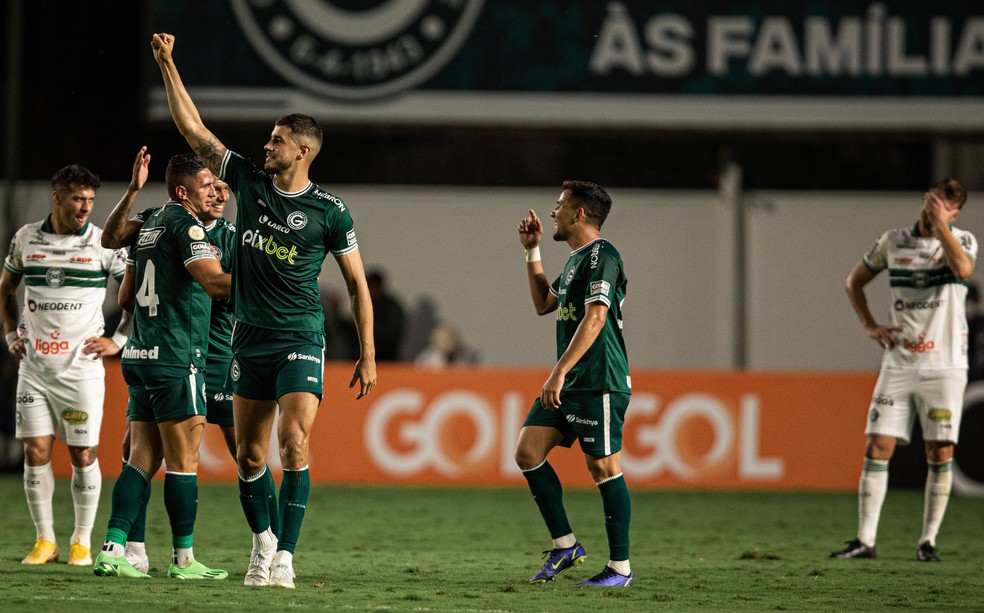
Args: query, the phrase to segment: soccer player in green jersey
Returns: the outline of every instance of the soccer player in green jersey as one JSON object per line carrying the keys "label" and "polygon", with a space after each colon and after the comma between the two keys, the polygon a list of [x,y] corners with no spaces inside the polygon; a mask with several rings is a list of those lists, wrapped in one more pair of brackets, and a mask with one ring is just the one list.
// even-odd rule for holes
{"label": "soccer player in green jersey", "polygon": [[608,587],[628,587],[634,580],[629,561],[630,496],[621,471],[620,458],[623,420],[632,389],[622,331],[622,308],[627,282],[620,254],[601,234],[600,229],[611,208],[611,198],[598,184],[582,181],[566,181],[551,216],[554,220],[553,239],[568,243],[572,253],[560,276],[551,284],[545,274],[538,247],[545,229],[533,209],[518,225],[519,240],[526,250],[528,282],[536,312],[540,315],[556,312],[557,362],[529,412],[520,433],[515,456],[554,541],[545,564],[529,581],[538,585],[583,562],[587,555],[571,529],[563,503],[561,483],[546,457],[555,446],[571,447],[578,439],[590,473],[602,495],[610,557],[602,572],[578,585]]}
{"label": "soccer player in green jersey", "polygon": [[[309,180],[309,168],[322,146],[322,129],[312,117],[295,113],[278,120],[264,149],[265,159],[262,170],[228,149],[205,127],[173,61],[174,36],[154,33],[151,44],[165,84],[170,111],[179,131],[215,174],[230,185],[236,197],[238,241],[233,267],[235,328],[232,341],[233,359],[229,374],[234,395],[233,401],[241,502],[253,535],[253,546],[244,584],[294,588],[293,555],[310,492],[309,457],[310,436],[323,392],[324,319],[319,296],[318,278],[324,260],[330,252],[339,266],[350,297],[361,349],[349,387],[360,382],[359,399],[376,386],[376,375],[372,305],[350,212],[344,202]],[[267,501],[272,492],[265,477],[267,452],[278,405],[280,410],[277,432],[284,474],[279,495],[281,530],[279,537],[273,533]]]}
{"label": "soccer player in green jersey", "polygon": [[[234,461],[236,452],[231,391],[226,387],[226,378],[231,360],[232,310],[228,299],[213,300],[210,319],[206,379],[207,423],[218,425]],[[128,220],[136,194],[145,182],[149,157],[143,147],[136,160],[130,187],[107,218],[108,231],[103,232],[102,245],[108,248],[131,247],[136,240],[139,230],[160,207],[150,207]],[[199,215],[224,272],[231,272],[236,231],[235,225],[222,218],[226,205],[231,199],[231,192],[227,183],[217,179],[213,183],[216,195],[207,211]],[[148,485],[143,503],[130,531],[126,545],[125,556],[134,567],[145,573],[149,571],[149,560],[145,543],[146,510],[152,489]],[[279,513],[275,496],[268,500],[274,534],[279,533]],[[129,421],[123,442],[123,461],[127,461],[130,451],[130,426]],[[266,476],[273,488],[273,475],[267,471]]]}
{"label": "soccer player in green jersey", "polygon": [[94,573],[100,576],[148,577],[125,560],[125,542],[162,454],[167,465],[163,494],[172,529],[173,559],[167,576],[182,579],[225,579],[227,571],[209,568],[194,559],[193,538],[198,492],[197,480],[198,450],[205,422],[204,373],[211,299],[228,297],[231,282],[230,275],[221,270],[199,216],[206,212],[215,196],[212,173],[193,155],[177,155],[170,160],[165,176],[170,200],[142,225],[132,254],[133,266],[128,269],[133,281],[121,286],[120,305],[134,312],[135,330],[123,351],[122,371],[129,388],[130,402],[126,413],[131,425],[131,453],[113,489],[111,516],[103,549],[95,560]]}

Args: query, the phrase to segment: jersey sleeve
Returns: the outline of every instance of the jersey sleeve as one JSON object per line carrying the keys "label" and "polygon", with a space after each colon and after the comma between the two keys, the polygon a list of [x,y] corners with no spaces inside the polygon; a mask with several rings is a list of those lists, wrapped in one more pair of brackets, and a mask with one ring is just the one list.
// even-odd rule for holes
{"label": "jersey sleeve", "polygon": [[264,172],[239,154],[231,150],[227,149],[220,168],[219,178],[229,184],[234,193],[238,194],[237,190],[246,178],[255,175],[264,175]]}
{"label": "jersey sleeve", "polygon": [[23,260],[23,250],[20,248],[23,241],[22,231],[17,231],[13,237],[9,246],[8,253],[4,261],[3,267],[10,272],[14,274],[23,274],[24,267]]}
{"label": "jersey sleeve", "polygon": [[887,268],[887,254],[890,232],[885,232],[872,246],[864,255],[862,261],[869,271],[876,274]]}
{"label": "jersey sleeve", "polygon": [[327,211],[327,220],[326,224],[327,230],[325,237],[325,246],[332,255],[336,257],[349,253],[359,248],[352,218],[348,208],[343,205],[326,203]]}
{"label": "jersey sleeve", "polygon": [[105,268],[109,274],[118,281],[122,281],[125,271],[129,249],[124,248],[113,250],[104,250],[103,260]]}
{"label": "jersey sleeve", "polygon": [[216,259],[203,224],[189,216],[181,218],[172,226],[181,258],[185,267],[195,261],[202,259]]}
{"label": "jersey sleeve", "polygon": [[135,215],[132,221],[142,224],[145,224],[148,219],[161,208],[159,207],[151,207],[146,209]]}
{"label": "jersey sleeve", "polygon": [[593,302],[601,302],[610,308],[615,296],[615,291],[619,285],[619,281],[621,274],[621,261],[615,254],[605,249],[600,249],[596,266],[593,262],[588,269],[588,276],[586,283],[584,301],[586,305]]}
{"label": "jersey sleeve", "polygon": [[978,244],[974,235],[970,232],[964,231],[957,238],[958,242],[965,253],[975,262],[978,249]]}

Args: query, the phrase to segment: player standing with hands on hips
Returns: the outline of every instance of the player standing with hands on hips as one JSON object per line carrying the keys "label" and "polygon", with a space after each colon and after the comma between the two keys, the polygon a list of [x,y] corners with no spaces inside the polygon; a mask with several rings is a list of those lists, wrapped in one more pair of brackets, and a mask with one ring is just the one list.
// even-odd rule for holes
{"label": "player standing with hands on hips", "polygon": [[[100,247],[101,229],[89,222],[100,179],[87,168],[73,164],[60,169],[52,178],[52,212],[43,220],[23,226],[14,236],[0,278],[0,302],[7,350],[19,361],[16,436],[24,442],[24,488],[37,539],[30,553],[21,562],[33,566],[57,561],[60,553],[54,533],[53,497],[55,482],[51,460],[56,433],[68,447],[72,470],[72,492],[76,526],[70,541],[68,565],[91,566],[91,536],[103,480],[97,454],[105,391],[103,357],[117,354],[126,342],[131,322],[126,313],[112,339],[103,337],[103,309],[108,277],[123,280],[125,253]],[[16,293],[22,279],[25,286],[22,327],[18,319]]]}
{"label": "player standing with hands on hips", "polygon": [[[244,585],[294,588],[293,556],[310,492],[309,455],[310,437],[323,392],[324,352],[324,315],[321,308],[318,281],[323,262],[329,253],[335,258],[345,282],[359,336],[360,352],[349,387],[360,383],[358,398],[370,393],[376,384],[373,313],[362,261],[349,209],[340,199],[310,181],[309,168],[322,147],[323,132],[315,119],[294,113],[278,119],[264,148],[265,158],[262,170],[227,148],[204,125],[194,103],[183,84],[173,59],[174,36],[162,33],[152,35],[153,54],[161,70],[172,119],[193,150],[220,179],[228,183],[236,197],[238,238],[232,273],[235,325],[232,341],[233,358],[230,368],[241,502],[253,535],[253,545]],[[265,477],[267,452],[278,404],[280,411],[277,433],[284,473],[279,496],[281,527],[279,538],[272,532],[268,498],[276,496]]]}
{"label": "player standing with hands on hips", "polygon": [[[967,374],[967,323],[965,309],[967,282],[974,271],[978,243],[971,233],[952,226],[966,200],[967,192],[955,179],[945,179],[932,186],[923,198],[919,218],[913,226],[886,231],[853,269],[846,282],[847,295],[868,336],[884,347],[881,368],[868,412],[864,461],[859,484],[859,525],[857,537],[844,549],[830,553],[835,558],[876,558],[875,542],[881,509],[888,489],[888,467],[897,443],[908,444],[915,417],[919,417],[928,464],[922,532],[916,554],[918,561],[940,561],[935,542],[948,502],[952,481],[952,461],[959,432]],[[892,304],[890,325],[878,325],[867,306],[864,287],[884,269],[888,269]]]}
{"label": "player standing with hands on hips", "polygon": [[590,474],[601,492],[610,554],[608,563],[600,573],[577,585],[604,587],[629,587],[634,580],[629,561],[630,496],[620,467],[622,427],[632,388],[622,331],[622,308],[626,293],[627,281],[619,251],[599,233],[611,207],[611,198],[599,185],[583,181],[564,181],[563,190],[551,215],[554,220],[553,240],[567,242],[572,253],[560,276],[551,284],[545,275],[538,247],[545,229],[534,211],[518,225],[519,240],[526,250],[528,282],[536,312],[540,315],[556,312],[557,362],[529,412],[521,430],[515,457],[554,541],[545,564],[529,581],[538,585],[585,561],[586,553],[571,529],[563,503],[561,482],[546,458],[555,446],[571,447],[578,439]]}

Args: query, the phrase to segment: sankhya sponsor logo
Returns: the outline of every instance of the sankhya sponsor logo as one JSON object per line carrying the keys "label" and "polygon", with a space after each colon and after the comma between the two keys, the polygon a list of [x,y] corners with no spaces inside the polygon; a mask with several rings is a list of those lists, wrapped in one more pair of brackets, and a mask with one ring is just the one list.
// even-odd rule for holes
{"label": "sankhya sponsor logo", "polygon": [[248,41],[268,65],[281,76],[293,84],[330,97],[351,100],[378,98],[409,89],[427,80],[452,59],[466,39],[477,20],[484,0],[383,0],[367,3],[341,2],[334,0],[312,0],[285,2],[246,0],[231,0],[233,11]]}
{"label": "sankhya sponsor logo", "polygon": [[599,422],[596,420],[592,420],[579,417],[571,414],[566,416],[568,422],[582,425],[597,426]]}
{"label": "sankhya sponsor logo", "polygon": [[314,363],[321,364],[322,361],[319,357],[306,354],[300,354],[296,352],[293,352],[288,355],[288,361],[294,361],[298,360],[314,362]]}

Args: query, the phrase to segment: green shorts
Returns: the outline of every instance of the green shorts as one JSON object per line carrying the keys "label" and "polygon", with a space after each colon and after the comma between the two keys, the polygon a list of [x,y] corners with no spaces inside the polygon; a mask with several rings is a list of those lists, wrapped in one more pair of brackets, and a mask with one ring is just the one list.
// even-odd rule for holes
{"label": "green shorts", "polygon": [[127,418],[132,421],[152,421],[160,423],[188,416],[207,414],[204,376],[202,372],[189,367],[154,366],[122,364],[122,373],[129,390],[129,400],[127,408]]}
{"label": "green shorts", "polygon": [[618,392],[561,392],[561,407],[557,410],[548,410],[544,408],[539,398],[535,400],[522,426],[542,426],[556,428],[564,437],[560,445],[570,448],[577,439],[583,452],[592,456],[603,457],[616,453],[621,450],[623,424],[626,410],[629,404],[630,394]]}
{"label": "green shorts", "polygon": [[221,426],[234,426],[233,416],[232,393],[226,386],[228,371],[231,358],[227,359],[214,361],[210,359],[207,362],[205,378],[205,387],[207,406],[207,422]]}
{"label": "green shorts", "polygon": [[228,385],[235,394],[254,400],[277,400],[285,394],[293,392],[311,392],[321,398],[323,393],[324,359],[325,340],[323,333],[308,331],[295,331],[267,329],[237,322],[234,328],[232,342],[233,357],[229,370]]}

